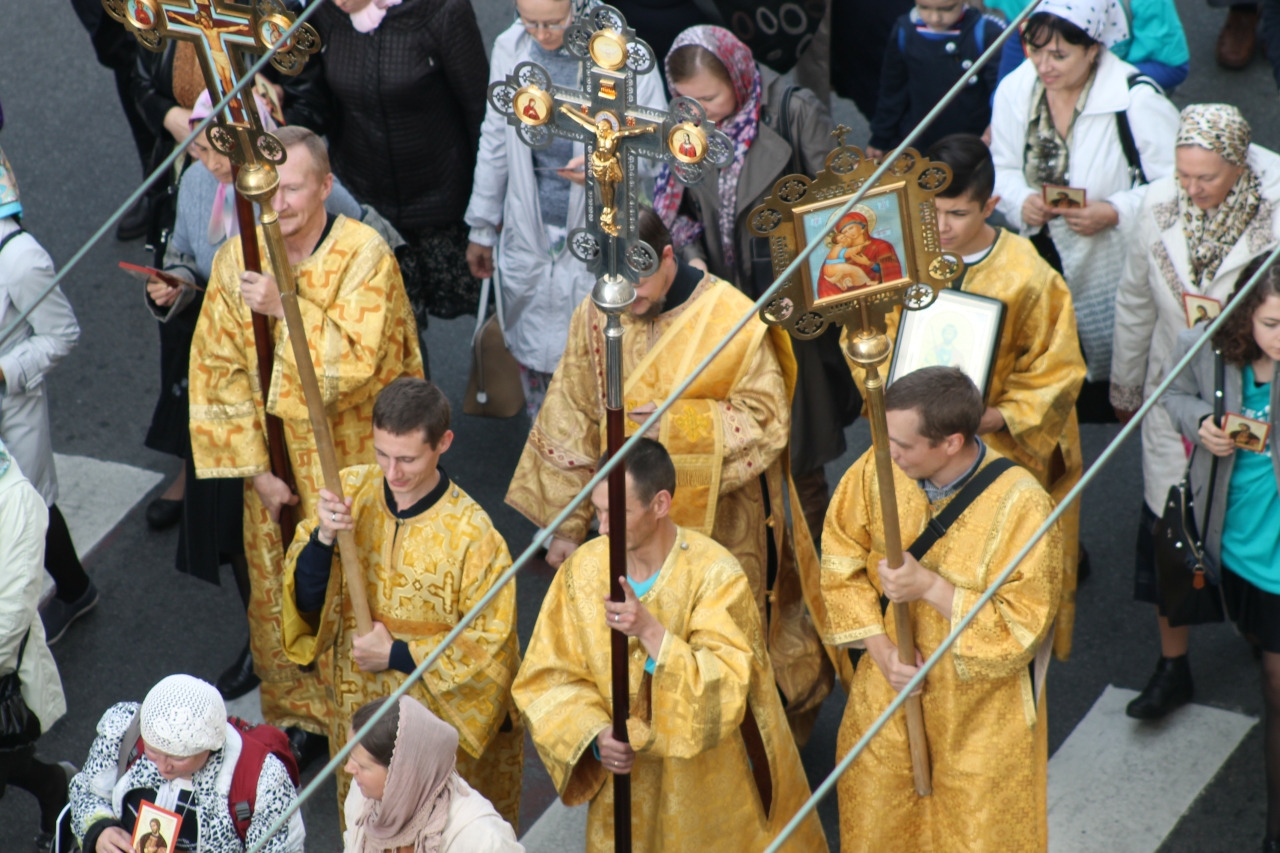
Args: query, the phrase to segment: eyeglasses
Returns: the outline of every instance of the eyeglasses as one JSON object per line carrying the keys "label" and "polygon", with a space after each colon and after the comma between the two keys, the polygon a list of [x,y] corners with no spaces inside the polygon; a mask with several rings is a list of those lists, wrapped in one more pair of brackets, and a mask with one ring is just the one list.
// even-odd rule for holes
{"label": "eyeglasses", "polygon": [[572,12],[562,23],[556,24],[550,24],[543,22],[532,22],[525,19],[521,16],[518,16],[522,24],[527,31],[531,33],[535,33],[539,31],[557,32],[565,30],[572,25],[573,17]]}

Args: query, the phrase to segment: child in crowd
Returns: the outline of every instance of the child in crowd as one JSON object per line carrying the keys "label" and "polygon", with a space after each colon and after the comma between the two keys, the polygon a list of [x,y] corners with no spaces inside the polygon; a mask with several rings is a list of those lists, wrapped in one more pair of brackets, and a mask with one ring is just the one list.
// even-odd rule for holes
{"label": "child in crowd", "polygon": [[[872,135],[866,152],[876,159],[902,142],[904,138],[1005,29],[1003,23],[960,0],[917,0],[914,8],[896,21],[886,50],[876,110],[871,122]],[[994,61],[969,78],[967,87],[914,142],[915,149],[923,151],[939,139],[953,133],[983,134],[990,121],[992,97],[998,82],[998,67]]]}
{"label": "child in crowd", "polygon": [[[1171,92],[1187,78],[1189,71],[1189,51],[1185,35],[1174,0],[1114,0],[1124,13],[1129,25],[1130,37],[1111,47],[1111,51],[1119,58],[1138,68],[1141,73],[1157,82],[1167,94]],[[1026,58],[1020,39],[1010,38],[1005,44],[1000,61],[999,76],[1001,80]],[[1010,21],[1029,4],[1030,0],[986,0],[986,8],[1004,14]]]}

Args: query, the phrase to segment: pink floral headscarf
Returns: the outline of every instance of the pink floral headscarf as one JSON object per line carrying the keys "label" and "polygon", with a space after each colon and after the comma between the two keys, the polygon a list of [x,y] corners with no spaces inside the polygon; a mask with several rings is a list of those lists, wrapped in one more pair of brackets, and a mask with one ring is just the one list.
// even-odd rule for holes
{"label": "pink floral headscarf", "polygon": [[[735,113],[719,123],[718,128],[734,143],[733,163],[721,170],[718,178],[719,220],[722,253],[727,267],[732,268],[735,254],[734,244],[737,186],[747,152],[758,132],[762,89],[761,77],[750,49],[728,30],[716,26],[703,25],[690,28],[681,33],[672,45],[672,52],[685,45],[698,45],[713,53],[724,65],[729,73],[738,107]],[[659,173],[653,207],[671,231],[674,246],[678,249],[695,241],[704,230],[703,224],[679,213],[684,186],[679,182],[669,166],[664,165]],[[675,93],[675,84],[667,67],[666,74],[669,90]]]}

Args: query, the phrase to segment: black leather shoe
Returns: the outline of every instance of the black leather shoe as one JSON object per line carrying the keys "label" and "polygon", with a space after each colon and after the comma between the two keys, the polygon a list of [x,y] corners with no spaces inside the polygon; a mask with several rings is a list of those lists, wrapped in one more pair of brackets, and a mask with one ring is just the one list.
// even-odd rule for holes
{"label": "black leather shoe", "polygon": [[327,737],[311,733],[297,727],[291,727],[286,730],[291,750],[297,762],[300,773],[304,772],[309,765],[319,758],[329,756],[329,746]]}
{"label": "black leather shoe", "polygon": [[117,223],[116,236],[118,241],[131,241],[146,236],[150,222],[151,208],[149,197],[145,194],[121,218]]}
{"label": "black leather shoe", "polygon": [[253,671],[253,661],[248,642],[234,663],[219,676],[215,685],[225,700],[229,701],[244,696],[260,684],[260,679]]}
{"label": "black leather shoe", "polygon": [[162,530],[173,526],[179,522],[182,516],[183,501],[161,498],[157,498],[149,503],[146,512],[146,519],[149,526],[155,530]]}
{"label": "black leather shoe", "polygon": [[1142,720],[1156,720],[1162,718],[1175,709],[1191,701],[1194,691],[1187,655],[1174,658],[1160,658],[1156,669],[1143,691],[1127,707],[1126,712],[1129,717]]}

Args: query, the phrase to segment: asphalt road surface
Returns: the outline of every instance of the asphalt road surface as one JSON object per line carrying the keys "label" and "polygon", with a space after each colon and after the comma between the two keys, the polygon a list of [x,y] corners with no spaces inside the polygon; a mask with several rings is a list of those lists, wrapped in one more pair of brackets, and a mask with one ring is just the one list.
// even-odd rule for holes
{"label": "asphalt road surface", "polygon": [[[1133,542],[1142,490],[1138,450],[1133,442],[1119,452],[1086,493],[1082,529],[1095,570],[1080,592],[1073,659],[1053,666],[1048,688],[1055,850],[1180,851],[1244,851],[1258,848],[1266,809],[1260,728],[1251,723],[1261,712],[1258,668],[1244,644],[1226,625],[1196,630],[1191,658],[1201,709],[1188,709],[1161,727],[1135,727],[1115,712],[1126,695],[1112,688],[1140,690],[1159,652],[1151,611],[1131,601]],[[241,648],[247,632],[230,577],[218,588],[178,574],[172,568],[177,534],[149,532],[142,516],[149,495],[137,492],[138,477],[120,477],[110,529],[84,560],[102,593],[102,604],[54,647],[68,700],[68,713],[40,742],[43,757],[82,762],[102,711],[117,700],[140,700],[153,682],[170,673],[187,672],[212,680]],[[96,64],[89,41],[66,2],[0,3],[0,95],[6,122],[0,140],[20,182],[27,225],[62,266],[140,181],[137,161],[109,72]],[[159,388],[157,333],[135,281],[116,270],[116,261],[150,262],[139,241],[121,245],[110,235],[93,247],[63,283],[84,330],[78,347],[48,378],[55,448],[62,454],[120,463],[173,478],[179,463],[141,444]],[[534,528],[501,501],[529,425],[523,415],[504,421],[461,415],[472,321],[432,321],[428,334],[433,375],[454,401],[456,441],[443,462],[451,475],[487,508],[515,554],[525,549]],[[1178,1],[1192,49],[1192,78],[1174,95],[1175,102],[1231,101],[1253,122],[1255,142],[1280,146],[1280,121],[1270,69],[1260,57],[1245,72],[1223,72],[1212,63],[1213,44],[1224,13],[1191,0]],[[0,801],[0,851],[26,851],[36,830],[37,812],[32,797],[17,789]],[[814,785],[830,771],[843,701],[831,698],[803,755]],[[341,850],[331,784],[305,809],[311,851]],[[521,643],[529,636],[551,574],[545,565],[533,565],[518,579]],[[555,797],[545,773],[529,748],[521,826],[528,828]],[[512,20],[512,5],[502,0],[473,0],[488,43]],[[1112,427],[1085,427],[1085,457],[1090,464],[1117,431]],[[851,430],[851,452],[829,468],[833,484],[868,442],[863,423]],[[847,102],[835,105],[834,114],[865,138],[865,123]],[[839,847],[833,797],[820,806],[833,851]],[[88,483],[71,477],[61,484],[66,499]]]}

